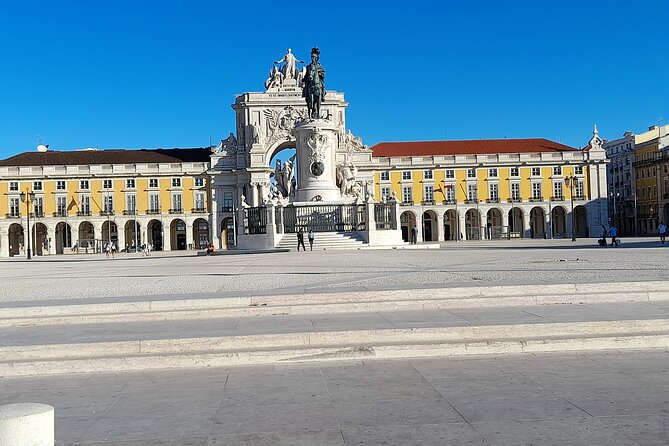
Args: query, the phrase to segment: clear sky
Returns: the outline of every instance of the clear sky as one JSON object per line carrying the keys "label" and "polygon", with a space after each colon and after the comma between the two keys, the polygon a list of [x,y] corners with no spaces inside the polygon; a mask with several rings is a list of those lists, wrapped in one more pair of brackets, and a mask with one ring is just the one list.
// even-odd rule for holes
{"label": "clear sky", "polygon": [[627,129],[641,134],[650,125],[669,122],[669,64],[666,23],[669,12],[669,1],[437,1],[433,2],[307,1],[294,2],[214,1],[22,1],[3,1],[0,11],[0,158],[35,149],[39,137],[57,151],[88,147],[111,148],[202,147],[226,137],[235,128],[231,105],[236,94],[261,90],[273,61],[281,58],[289,46],[301,60],[308,60],[311,46],[319,46],[328,89],[345,92],[348,103],[347,126],[369,146],[382,141],[543,137],[577,147],[587,144],[595,123],[604,139],[619,138]]}

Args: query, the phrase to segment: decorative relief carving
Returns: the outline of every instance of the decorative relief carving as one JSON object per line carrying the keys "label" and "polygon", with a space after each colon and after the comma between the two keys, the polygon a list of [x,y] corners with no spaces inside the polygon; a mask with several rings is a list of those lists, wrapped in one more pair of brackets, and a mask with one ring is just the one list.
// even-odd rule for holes
{"label": "decorative relief carving", "polygon": [[229,134],[228,138],[221,140],[218,146],[216,146],[214,150],[214,154],[224,156],[228,156],[228,155],[232,156],[236,155],[237,151],[237,140],[233,133]]}
{"label": "decorative relief carving", "polygon": [[267,145],[270,146],[277,141],[290,138],[296,123],[306,118],[307,113],[306,108],[296,108],[291,106],[287,106],[282,109],[265,109],[263,113],[266,119],[266,123]]}
{"label": "decorative relief carving", "polygon": [[319,131],[316,127],[311,134],[306,135],[304,143],[307,148],[309,149],[308,158],[311,162],[319,162],[324,161],[327,149],[330,143],[330,139],[328,135]]}

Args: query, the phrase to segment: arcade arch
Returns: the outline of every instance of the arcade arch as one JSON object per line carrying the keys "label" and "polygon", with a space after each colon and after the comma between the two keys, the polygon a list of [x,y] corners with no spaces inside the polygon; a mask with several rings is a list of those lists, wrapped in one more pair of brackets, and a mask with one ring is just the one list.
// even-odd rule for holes
{"label": "arcade arch", "polygon": [[533,207],[530,212],[530,238],[545,238],[545,211],[540,207]]}
{"label": "arcade arch", "polygon": [[470,209],[466,211],[465,218],[465,236],[467,240],[480,240],[481,238],[480,227],[481,223],[480,212],[476,209]]}
{"label": "arcade arch", "polygon": [[431,210],[423,212],[422,219],[422,231],[423,241],[438,241],[438,231],[437,216],[435,212]]}
{"label": "arcade arch", "polygon": [[400,214],[400,219],[402,238],[403,242],[410,242],[411,238],[411,231],[416,225],[416,217],[414,213],[410,211],[405,211]]}
{"label": "arcade arch", "polygon": [[567,219],[566,221],[567,214],[565,208],[561,206],[557,206],[552,208],[551,215],[551,224],[552,236],[555,238],[563,238],[568,237],[567,224]]}
{"label": "arcade arch", "polygon": [[170,245],[172,250],[187,250],[187,241],[186,226],[185,222],[181,219],[174,219],[170,225]]}
{"label": "arcade arch", "polygon": [[444,214],[444,230],[445,240],[458,240],[458,217],[457,212],[453,209],[449,209]]}

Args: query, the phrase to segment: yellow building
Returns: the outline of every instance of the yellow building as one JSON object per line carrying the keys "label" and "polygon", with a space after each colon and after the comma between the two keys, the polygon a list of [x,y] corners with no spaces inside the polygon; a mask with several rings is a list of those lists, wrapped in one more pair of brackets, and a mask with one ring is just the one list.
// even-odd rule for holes
{"label": "yellow building", "polygon": [[0,161],[0,192],[6,199],[0,201],[0,214],[5,216],[0,222],[0,256],[6,257],[26,254],[27,249],[34,255],[102,252],[107,243],[113,243],[121,250],[133,250],[145,243],[155,250],[176,250],[201,248],[210,241],[209,180],[206,174],[210,164],[210,148],[195,149],[117,150],[48,151],[26,152]]}
{"label": "yellow building", "polygon": [[637,234],[642,235],[656,234],[659,222],[664,221],[666,225],[669,220],[669,138],[667,134],[669,130],[669,125],[651,127],[649,131],[638,135],[634,135],[634,163],[636,198],[636,208]]}
{"label": "yellow building", "polygon": [[375,196],[386,202],[394,197],[400,202],[403,240],[409,240],[413,228],[417,227],[417,241],[434,241],[464,239],[488,239],[512,237],[532,237],[537,238],[598,236],[607,219],[605,154],[596,130],[590,144],[583,151],[543,139],[522,139],[380,143],[372,147],[373,155],[373,179]]}

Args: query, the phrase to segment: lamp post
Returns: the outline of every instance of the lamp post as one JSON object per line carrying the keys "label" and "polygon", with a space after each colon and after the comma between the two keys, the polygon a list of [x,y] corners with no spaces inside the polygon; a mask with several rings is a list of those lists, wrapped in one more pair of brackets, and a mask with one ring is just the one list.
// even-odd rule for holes
{"label": "lamp post", "polygon": [[27,217],[27,260],[31,260],[31,244],[30,235],[31,231],[30,226],[30,203],[34,201],[35,197],[35,193],[32,191],[28,193],[24,192],[20,192],[20,197],[21,201],[26,203]]}
{"label": "lamp post", "polygon": [[570,188],[571,213],[571,226],[572,242],[576,240],[575,234],[574,219],[574,198],[573,189],[576,178],[572,175],[573,176],[568,176],[564,178],[566,186]]}
{"label": "lamp post", "polygon": [[613,200],[613,225],[618,228],[617,219],[617,199],[620,195],[620,193],[618,192],[610,192],[610,196]]}

